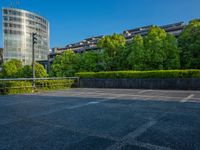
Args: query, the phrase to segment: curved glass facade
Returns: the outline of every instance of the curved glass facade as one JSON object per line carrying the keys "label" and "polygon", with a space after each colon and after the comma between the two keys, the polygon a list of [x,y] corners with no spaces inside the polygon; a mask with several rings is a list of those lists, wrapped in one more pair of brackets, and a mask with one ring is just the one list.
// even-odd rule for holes
{"label": "curved glass facade", "polygon": [[3,53],[4,62],[9,60],[12,59],[17,59],[22,61],[24,65],[30,65],[32,62],[32,33],[37,33],[37,43],[35,46],[35,59],[36,61],[47,60],[47,56],[50,48],[49,43],[49,25],[48,21],[44,18],[34,13],[19,9],[11,8],[3,8],[3,28],[4,50],[4,55]]}

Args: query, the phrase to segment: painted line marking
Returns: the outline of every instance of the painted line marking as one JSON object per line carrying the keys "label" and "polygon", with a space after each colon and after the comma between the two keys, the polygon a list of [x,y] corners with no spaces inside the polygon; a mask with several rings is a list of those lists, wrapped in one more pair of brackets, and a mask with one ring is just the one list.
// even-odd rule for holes
{"label": "painted line marking", "polygon": [[157,121],[153,120],[143,125],[139,128],[133,132],[129,133],[127,136],[127,138],[135,139],[136,138],[142,134],[148,129],[157,123]]}
{"label": "painted line marking", "polygon": [[167,147],[155,145],[147,143],[137,141],[133,140],[134,141],[128,141],[128,144],[133,145],[140,147],[146,148],[150,150],[172,150],[172,149]]}
{"label": "painted line marking", "polygon": [[69,109],[73,109],[83,107],[85,106],[98,104],[104,102],[103,100],[99,101],[93,101],[83,104],[73,106],[66,108]]}
{"label": "painted line marking", "polygon": [[107,150],[116,150],[120,149],[125,145],[129,142],[127,141],[132,141],[136,139],[136,138],[142,134],[158,122],[156,120],[152,120],[148,122],[143,125],[137,129],[135,131],[131,132],[122,138],[121,141],[118,142],[114,144],[107,148]]}
{"label": "painted line marking", "polygon": [[54,110],[49,110],[44,112],[38,113],[28,116],[30,118],[34,118],[34,117],[46,115],[61,111],[65,110],[69,110],[78,108],[90,105],[93,105],[101,103],[108,101],[106,98],[105,100],[93,101],[92,101],[85,103],[72,106],[65,106],[58,108],[52,109]]}
{"label": "painted line marking", "polygon": [[195,94],[192,94],[188,96],[180,101],[181,103],[185,103],[186,102],[195,96],[193,95]]}
{"label": "painted line marking", "polygon": [[139,91],[138,94],[142,94],[148,92],[153,92],[153,90],[141,90],[143,91]]}
{"label": "painted line marking", "polygon": [[73,109],[82,107],[90,105],[93,105],[101,103],[115,99],[121,97],[119,95],[114,97],[108,97],[103,99],[105,100],[93,101],[83,104],[77,105],[67,108],[69,109]]}
{"label": "painted line marking", "polygon": [[[132,97],[132,98],[136,97],[141,99],[142,98],[150,98],[154,99],[158,98],[164,100],[162,99],[168,100],[173,99],[177,101],[181,101],[179,100],[183,98],[184,97],[176,96],[169,96],[155,95],[157,94],[153,95],[146,95],[142,93],[141,95],[139,94],[130,94],[126,93],[128,94],[112,93],[108,93],[92,92],[94,93],[88,92],[82,92],[78,93],[76,92],[73,92],[69,93],[65,93],[64,97],[65,96],[69,96],[80,97],[86,98],[84,97],[95,98],[106,98],[106,96],[113,97],[117,98],[119,97],[123,98],[124,97]],[[197,98],[191,98],[194,100],[200,100]],[[147,91],[151,91],[149,90],[144,90]],[[56,95],[52,95],[50,96],[54,96]]]}
{"label": "painted line marking", "polygon": [[[53,96],[70,96],[74,97],[89,98],[105,98],[109,96],[110,97],[121,97],[122,99],[127,97],[131,97],[132,100],[134,97],[147,99],[151,99],[155,100],[159,98],[159,100],[164,100],[169,101],[167,100],[172,101],[170,100],[181,101],[179,100],[184,98],[183,97],[177,96],[158,95],[156,93],[153,95],[145,95],[144,93],[149,91],[154,92],[154,90],[145,90],[139,91],[136,95],[136,93],[125,93],[127,94],[120,93],[120,91],[117,93],[113,93],[111,92],[115,90],[109,90],[103,91],[99,90],[99,91],[93,90],[91,90],[87,91],[79,91],[81,92],[75,91],[63,91],[59,94],[61,95],[55,94],[57,95],[51,94],[49,95]],[[194,97],[190,100],[194,100],[196,102],[197,99],[199,102],[199,98],[196,98]],[[160,91],[161,93],[165,93],[168,91]],[[174,91],[169,91],[170,93],[174,93]],[[49,96],[48,93],[44,95],[47,96]],[[178,93],[180,92],[180,96],[182,91],[181,90],[181,93],[179,90]],[[193,93],[189,93],[187,94],[191,94]],[[155,90],[157,93],[158,91]],[[114,91],[117,92],[117,90]],[[125,91],[127,91],[126,89]],[[129,91],[131,92],[131,90]]]}
{"label": "painted line marking", "polygon": [[[51,110],[39,113],[34,114],[29,116],[26,117],[28,118],[35,118],[35,117],[47,115],[58,112],[65,110],[70,110],[83,107],[90,105],[94,105],[108,101],[109,100],[102,100],[98,101],[93,101],[86,103],[72,106],[68,107],[70,106],[65,106]],[[15,122],[17,121],[15,120],[13,121],[6,122],[4,123],[0,123],[1,125],[5,125],[9,123]],[[18,121],[23,119],[21,119],[17,120]]]}

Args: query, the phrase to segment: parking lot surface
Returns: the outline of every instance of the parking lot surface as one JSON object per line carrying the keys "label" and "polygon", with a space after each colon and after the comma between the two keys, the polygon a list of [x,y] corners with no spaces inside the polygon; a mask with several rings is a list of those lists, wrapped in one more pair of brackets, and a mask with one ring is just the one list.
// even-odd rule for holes
{"label": "parking lot surface", "polygon": [[155,90],[114,89],[70,89],[66,90],[26,95],[0,96],[0,150],[90,150],[177,150],[200,150],[200,91],[177,91]]}

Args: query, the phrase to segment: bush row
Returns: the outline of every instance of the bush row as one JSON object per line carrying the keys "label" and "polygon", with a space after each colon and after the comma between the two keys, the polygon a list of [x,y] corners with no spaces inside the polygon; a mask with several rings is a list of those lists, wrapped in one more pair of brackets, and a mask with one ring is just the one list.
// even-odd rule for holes
{"label": "bush row", "polygon": [[157,70],[153,71],[117,71],[99,72],[84,72],[76,73],[76,77],[77,76],[81,78],[200,78],[200,70]]}
{"label": "bush row", "polygon": [[74,82],[74,80],[66,79],[68,80],[40,80],[36,81],[36,86],[37,90],[52,90],[63,89],[70,88]]}
{"label": "bush row", "polygon": [[33,89],[32,87],[32,83],[27,81],[4,81],[0,83],[0,94],[11,94],[26,93],[31,93]]}
{"label": "bush row", "polygon": [[0,86],[0,94],[22,94],[35,92],[43,90],[54,90],[70,88],[74,82],[74,80],[66,79],[62,79],[64,80],[40,80],[36,81],[36,89],[33,89],[31,81],[1,81]]}

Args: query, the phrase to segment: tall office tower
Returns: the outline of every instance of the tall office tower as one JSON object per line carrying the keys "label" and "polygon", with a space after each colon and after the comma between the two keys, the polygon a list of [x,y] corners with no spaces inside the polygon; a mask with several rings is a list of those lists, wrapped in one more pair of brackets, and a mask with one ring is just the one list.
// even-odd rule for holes
{"label": "tall office tower", "polygon": [[19,9],[13,8],[3,8],[3,29],[4,49],[3,56],[4,62],[5,62],[11,59],[17,59],[22,61],[24,65],[30,65],[32,62],[32,33],[36,33],[37,35],[38,42],[35,46],[35,60],[38,61],[47,60],[47,56],[50,48],[49,43],[49,25],[48,21],[44,18],[34,13],[27,11]]}

